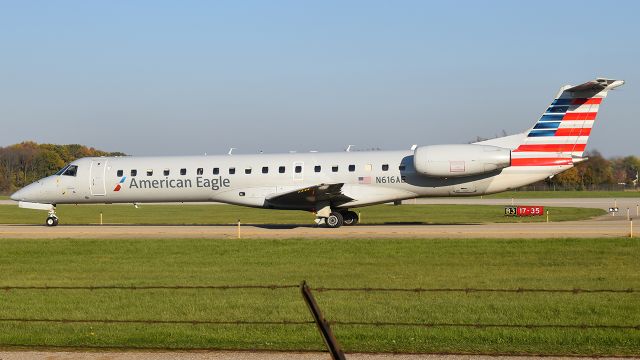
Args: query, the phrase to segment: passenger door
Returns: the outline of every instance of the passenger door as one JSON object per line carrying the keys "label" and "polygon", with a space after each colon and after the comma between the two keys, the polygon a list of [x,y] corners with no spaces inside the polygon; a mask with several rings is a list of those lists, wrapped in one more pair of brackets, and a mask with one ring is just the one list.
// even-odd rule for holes
{"label": "passenger door", "polygon": [[92,160],[90,170],[90,178],[91,180],[90,184],[91,194],[95,196],[106,196],[106,183],[105,179],[106,167],[107,159],[98,159],[96,160]]}

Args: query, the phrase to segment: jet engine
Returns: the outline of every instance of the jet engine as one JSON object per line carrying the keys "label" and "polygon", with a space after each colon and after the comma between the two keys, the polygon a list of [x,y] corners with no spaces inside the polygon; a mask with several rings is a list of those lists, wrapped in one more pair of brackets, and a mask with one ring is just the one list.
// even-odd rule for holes
{"label": "jet engine", "polygon": [[466,144],[458,145],[434,145],[417,147],[414,152],[414,166],[417,172],[432,177],[460,177],[481,174],[504,168],[510,166],[511,162],[511,150],[509,149],[488,145]]}

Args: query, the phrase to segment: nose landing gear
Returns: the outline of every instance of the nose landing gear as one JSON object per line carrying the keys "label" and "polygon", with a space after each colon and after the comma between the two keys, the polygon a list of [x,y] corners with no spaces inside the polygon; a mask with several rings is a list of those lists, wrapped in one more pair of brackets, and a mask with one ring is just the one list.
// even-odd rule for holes
{"label": "nose landing gear", "polygon": [[45,223],[47,225],[46,226],[50,227],[57,226],[59,221],[57,216],[55,212],[55,207],[50,210],[49,211],[48,216]]}

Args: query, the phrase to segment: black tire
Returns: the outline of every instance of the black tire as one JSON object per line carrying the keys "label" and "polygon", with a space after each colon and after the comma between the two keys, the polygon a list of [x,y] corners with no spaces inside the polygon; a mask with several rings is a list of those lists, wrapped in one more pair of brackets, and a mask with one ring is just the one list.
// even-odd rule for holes
{"label": "black tire", "polygon": [[357,213],[353,211],[346,211],[342,213],[344,221],[343,220],[344,225],[349,226],[355,225],[359,222],[359,218]]}
{"label": "black tire", "polygon": [[58,218],[54,218],[54,226],[57,226],[59,222],[59,219]]}
{"label": "black tire", "polygon": [[48,217],[45,222],[46,226],[51,227],[56,226],[57,224],[57,219],[53,217]]}
{"label": "black tire", "polygon": [[342,214],[338,212],[332,212],[325,220],[326,225],[330,228],[338,228],[342,226],[344,222],[344,220]]}

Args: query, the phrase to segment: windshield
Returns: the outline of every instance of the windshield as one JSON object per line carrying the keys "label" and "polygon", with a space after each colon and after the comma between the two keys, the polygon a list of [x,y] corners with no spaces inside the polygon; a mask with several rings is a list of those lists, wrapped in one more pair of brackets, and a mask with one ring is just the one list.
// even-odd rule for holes
{"label": "windshield", "polygon": [[70,165],[67,165],[61,169],[57,172],[56,171],[55,175],[59,175],[58,176],[63,174],[67,169]]}
{"label": "windshield", "polygon": [[74,178],[77,174],[77,170],[79,168],[75,165],[67,165],[62,169],[58,171],[55,175],[73,176]]}

